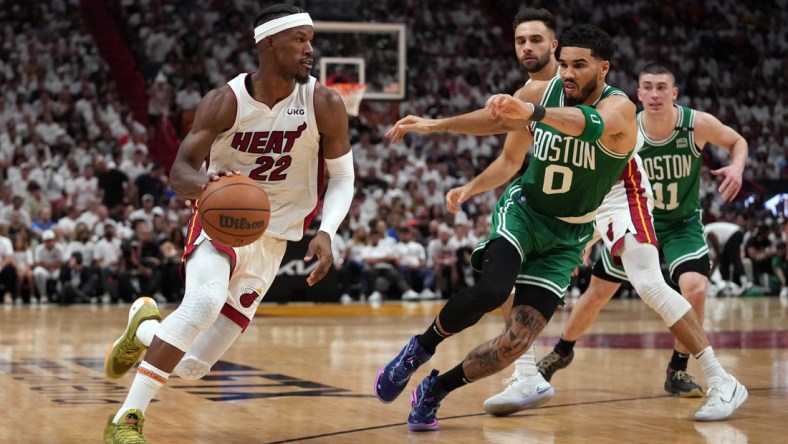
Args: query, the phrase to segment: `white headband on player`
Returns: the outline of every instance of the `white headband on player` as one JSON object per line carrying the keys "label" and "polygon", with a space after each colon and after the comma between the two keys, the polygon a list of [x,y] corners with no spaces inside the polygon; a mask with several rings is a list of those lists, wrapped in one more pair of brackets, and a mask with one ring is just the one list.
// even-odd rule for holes
{"label": "white headband on player", "polygon": [[255,28],[255,43],[258,43],[266,37],[294,27],[306,25],[313,26],[312,20],[308,13],[298,13],[282,17],[263,23]]}

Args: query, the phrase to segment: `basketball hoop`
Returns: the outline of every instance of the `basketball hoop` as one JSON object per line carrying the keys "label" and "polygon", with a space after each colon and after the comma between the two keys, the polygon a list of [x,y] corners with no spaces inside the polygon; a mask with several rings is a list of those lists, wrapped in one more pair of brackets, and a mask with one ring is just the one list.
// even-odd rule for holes
{"label": "basketball hoop", "polygon": [[344,102],[348,115],[353,116],[357,116],[359,113],[360,104],[368,85],[364,83],[334,83],[327,86],[338,92]]}

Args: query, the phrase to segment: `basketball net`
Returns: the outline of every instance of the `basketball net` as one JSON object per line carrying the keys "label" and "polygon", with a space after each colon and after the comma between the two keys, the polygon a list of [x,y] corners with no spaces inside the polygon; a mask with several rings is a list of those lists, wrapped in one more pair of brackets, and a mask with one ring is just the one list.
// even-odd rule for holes
{"label": "basketball net", "polygon": [[367,88],[367,84],[363,83],[334,83],[327,86],[338,92],[344,102],[348,115],[352,116],[356,116],[359,114],[360,104],[363,98],[363,96]]}

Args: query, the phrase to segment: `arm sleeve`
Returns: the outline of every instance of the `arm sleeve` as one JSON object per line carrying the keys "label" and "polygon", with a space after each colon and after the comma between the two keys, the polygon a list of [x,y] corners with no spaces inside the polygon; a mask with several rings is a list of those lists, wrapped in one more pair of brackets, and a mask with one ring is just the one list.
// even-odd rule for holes
{"label": "arm sleeve", "polygon": [[324,198],[322,218],[319,230],[326,232],[330,236],[332,240],[339,226],[346,216],[349,210],[354,194],[354,171],[352,150],[348,153],[335,159],[326,159],[326,166],[329,173],[329,178]]}

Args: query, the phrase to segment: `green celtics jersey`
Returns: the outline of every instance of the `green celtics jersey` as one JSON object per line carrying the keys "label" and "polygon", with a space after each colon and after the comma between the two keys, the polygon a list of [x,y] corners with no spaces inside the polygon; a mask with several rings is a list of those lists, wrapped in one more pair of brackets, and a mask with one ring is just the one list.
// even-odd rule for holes
{"label": "green celtics jersey", "polygon": [[[540,122],[532,122],[530,127],[533,134],[533,149],[529,165],[524,174],[516,179],[522,187],[522,193],[527,203],[540,213],[556,217],[581,217],[595,211],[620,176],[631,154],[618,154],[608,149],[598,140],[592,143],[585,142],[561,132]],[[550,81],[540,104],[546,107],[564,107],[563,85],[560,78],[556,77]],[[597,103],[603,99],[615,95],[625,95],[620,90],[606,85]]]}
{"label": "green celtics jersey", "polygon": [[700,207],[699,193],[700,173],[702,164],[700,148],[695,145],[694,130],[695,110],[674,104],[678,110],[677,124],[672,134],[664,140],[656,141],[649,138],[643,127],[641,111],[637,116],[639,129],[644,138],[643,148],[638,152],[642,160],[653,189],[655,204],[653,214],[656,225],[664,225],[674,221],[686,218],[697,213]]}

